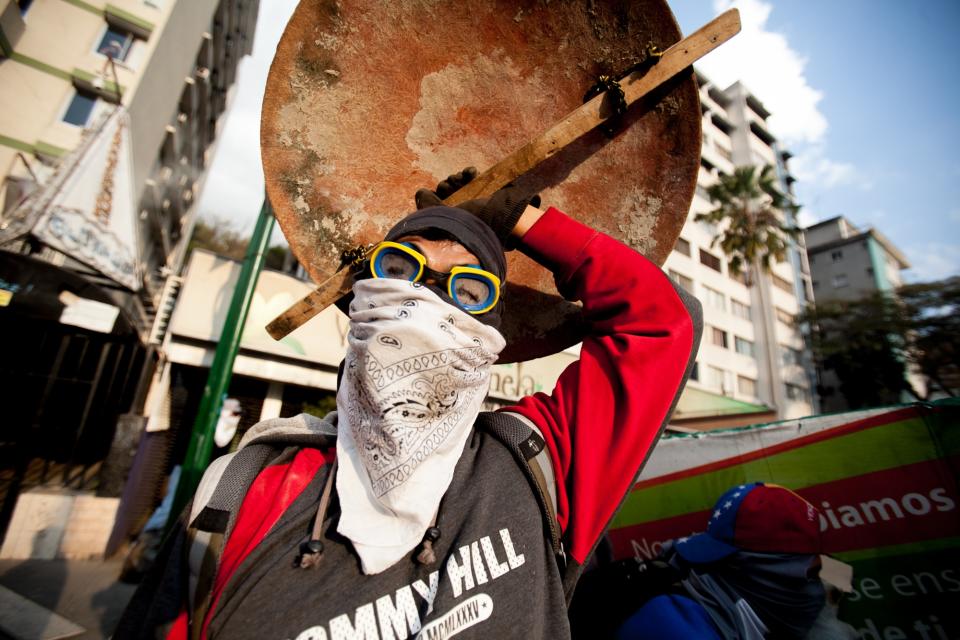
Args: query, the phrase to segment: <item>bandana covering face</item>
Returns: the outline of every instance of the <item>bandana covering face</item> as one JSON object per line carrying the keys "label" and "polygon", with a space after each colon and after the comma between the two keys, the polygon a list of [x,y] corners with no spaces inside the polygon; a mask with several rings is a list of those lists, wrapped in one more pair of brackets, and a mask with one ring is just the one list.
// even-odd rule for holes
{"label": "bandana covering face", "polygon": [[421,284],[392,279],[369,279],[355,283],[345,368],[337,396],[338,418],[337,456],[339,461],[336,483],[342,513],[337,531],[351,540],[360,558],[365,575],[384,571],[416,548],[437,512],[440,501],[448,487],[467,438],[489,388],[490,367],[506,343],[499,332],[444,301]]}

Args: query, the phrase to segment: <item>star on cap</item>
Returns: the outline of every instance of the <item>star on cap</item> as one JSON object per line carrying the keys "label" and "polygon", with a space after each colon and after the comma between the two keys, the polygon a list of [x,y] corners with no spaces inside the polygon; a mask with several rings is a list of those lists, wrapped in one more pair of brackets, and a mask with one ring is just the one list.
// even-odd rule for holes
{"label": "star on cap", "polygon": [[724,506],[724,509],[728,509],[732,506],[733,502],[731,501],[727,501]]}
{"label": "star on cap", "polygon": [[713,515],[714,520],[715,519],[720,517],[721,513],[721,511],[720,510],[716,510]]}

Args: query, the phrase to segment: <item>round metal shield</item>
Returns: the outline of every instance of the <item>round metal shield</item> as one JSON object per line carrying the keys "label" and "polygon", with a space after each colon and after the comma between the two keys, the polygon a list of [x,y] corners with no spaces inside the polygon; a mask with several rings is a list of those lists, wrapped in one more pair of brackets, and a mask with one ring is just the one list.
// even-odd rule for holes
{"label": "round metal shield", "polygon": [[[339,269],[342,251],[381,239],[388,228],[414,208],[413,193],[469,165],[484,170],[580,106],[584,94],[601,73],[618,77],[630,66],[644,60],[651,45],[664,50],[682,37],[665,0],[542,0],[495,2],[488,0],[301,0],[278,46],[264,96],[261,142],[268,196],[295,255],[314,279],[321,282]],[[700,111],[694,75],[687,70],[630,109],[612,139],[594,129],[516,182],[566,213],[630,245],[660,265],[666,259],[686,219],[699,165]],[[581,340],[584,327],[579,305],[560,298],[550,273],[516,250],[509,254],[503,327],[508,344],[500,362],[525,360],[556,352]]]}

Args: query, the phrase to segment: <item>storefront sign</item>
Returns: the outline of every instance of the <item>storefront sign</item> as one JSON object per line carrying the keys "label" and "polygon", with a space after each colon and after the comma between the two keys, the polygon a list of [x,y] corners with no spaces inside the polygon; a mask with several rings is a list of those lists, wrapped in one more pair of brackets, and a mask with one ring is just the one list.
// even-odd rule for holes
{"label": "storefront sign", "polygon": [[49,189],[36,201],[42,212],[32,232],[41,241],[100,272],[129,289],[136,290],[140,288],[137,260],[138,251],[130,153],[129,119],[124,109],[119,108],[88,132],[78,152],[68,158],[52,180]]}

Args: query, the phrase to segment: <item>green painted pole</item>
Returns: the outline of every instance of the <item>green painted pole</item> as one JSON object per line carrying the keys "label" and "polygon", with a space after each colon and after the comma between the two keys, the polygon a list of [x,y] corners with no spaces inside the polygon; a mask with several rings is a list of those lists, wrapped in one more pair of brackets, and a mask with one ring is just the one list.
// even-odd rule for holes
{"label": "green painted pole", "polygon": [[252,236],[249,242],[242,267],[224,323],[194,425],[188,450],[182,465],[182,470],[167,525],[167,530],[171,529],[183,509],[192,497],[209,462],[213,448],[214,432],[232,375],[234,362],[239,349],[243,331],[259,275],[261,271],[274,223],[274,216],[269,203],[265,198]]}

